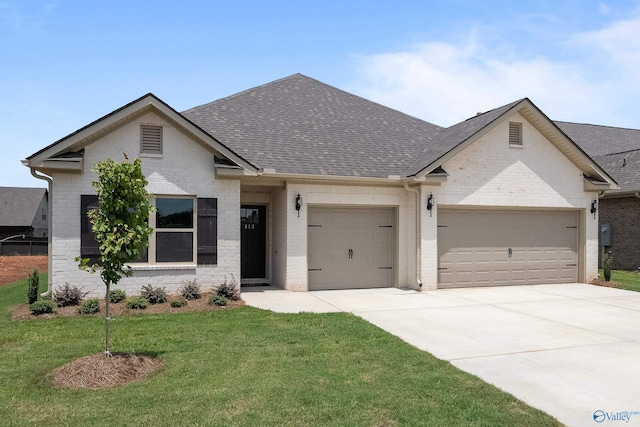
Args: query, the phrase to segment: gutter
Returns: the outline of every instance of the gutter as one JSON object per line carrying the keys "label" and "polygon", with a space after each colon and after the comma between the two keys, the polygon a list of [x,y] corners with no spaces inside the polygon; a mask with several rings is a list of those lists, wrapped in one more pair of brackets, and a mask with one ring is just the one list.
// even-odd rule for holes
{"label": "gutter", "polygon": [[414,188],[410,188],[407,181],[404,181],[404,188],[408,191],[416,193],[416,283],[419,291],[422,291],[422,282],[420,278],[421,274],[421,231],[420,208],[420,191]]}
{"label": "gutter", "polygon": [[39,175],[35,169],[30,167],[31,175],[36,178],[47,181],[48,185],[48,215],[47,219],[48,225],[48,270],[47,291],[41,294],[42,297],[49,298],[52,294],[52,236],[53,232],[52,225],[53,212],[52,193],[52,178],[45,175]]}

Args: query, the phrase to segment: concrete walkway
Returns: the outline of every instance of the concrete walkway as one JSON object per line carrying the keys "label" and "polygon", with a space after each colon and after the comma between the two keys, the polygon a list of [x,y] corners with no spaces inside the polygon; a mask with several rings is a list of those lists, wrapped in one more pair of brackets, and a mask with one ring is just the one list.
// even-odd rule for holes
{"label": "concrete walkway", "polygon": [[[407,342],[491,383],[555,417],[569,426],[612,425],[640,426],[640,293],[582,284],[544,285],[441,290],[433,292],[417,292],[391,288],[297,293],[267,288],[243,288],[243,298],[248,305],[283,313],[308,312],[350,312],[401,338]],[[625,412],[630,413],[630,420],[625,422]]]}

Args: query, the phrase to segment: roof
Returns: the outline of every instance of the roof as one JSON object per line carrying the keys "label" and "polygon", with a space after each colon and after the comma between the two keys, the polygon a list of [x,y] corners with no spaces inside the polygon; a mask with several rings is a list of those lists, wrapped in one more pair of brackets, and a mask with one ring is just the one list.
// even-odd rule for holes
{"label": "roof", "polygon": [[597,125],[555,121],[556,125],[587,152],[590,156],[594,157],[640,149],[640,130]]}
{"label": "roof", "polygon": [[273,169],[278,173],[386,178],[390,175],[403,175],[419,154],[427,147],[433,146],[433,141],[443,128],[365,99],[299,74],[288,77],[182,112],[183,115],[237,153],[262,169]]}
{"label": "roof", "polygon": [[640,130],[624,128],[556,121],[555,123],[571,138],[599,163],[617,182],[621,187],[617,190],[609,190],[606,194],[616,194],[640,191]]}
{"label": "roof", "polygon": [[596,157],[595,160],[616,180],[621,189],[607,191],[607,194],[613,195],[623,193],[636,192],[640,191],[640,147],[639,149],[621,153],[617,153]]}
{"label": "roof", "polygon": [[0,187],[0,226],[11,227],[23,227],[32,225],[35,215],[39,213],[38,209],[43,198],[46,194],[48,190],[41,188]]}

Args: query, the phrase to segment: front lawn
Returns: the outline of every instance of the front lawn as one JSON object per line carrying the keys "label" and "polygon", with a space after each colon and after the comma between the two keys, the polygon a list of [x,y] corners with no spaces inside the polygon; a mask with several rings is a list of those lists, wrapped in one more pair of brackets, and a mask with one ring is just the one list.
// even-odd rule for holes
{"label": "front lawn", "polygon": [[359,318],[346,313],[314,314],[279,314],[247,307],[215,312],[118,316],[111,321],[112,350],[152,355],[164,361],[164,369],[145,381],[115,388],[91,391],[52,388],[47,375],[51,370],[81,356],[103,351],[104,319],[92,317],[71,317],[13,322],[9,320],[9,307],[26,301],[27,281],[20,281],[0,288],[0,419],[3,425],[131,425],[176,426],[182,425],[293,426],[339,425],[348,426],[544,426],[559,425],[556,420],[475,377],[409,345]]}
{"label": "front lawn", "polygon": [[[611,270],[611,282],[615,282],[618,286],[623,289],[635,291],[640,292],[640,272],[633,272],[622,270]],[[599,271],[599,277],[603,277],[603,271],[601,268]]]}

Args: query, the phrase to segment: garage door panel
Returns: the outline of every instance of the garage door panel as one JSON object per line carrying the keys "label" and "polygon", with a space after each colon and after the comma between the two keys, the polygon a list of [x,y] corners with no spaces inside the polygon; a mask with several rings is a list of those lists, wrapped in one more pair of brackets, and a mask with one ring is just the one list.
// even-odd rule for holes
{"label": "garage door panel", "polygon": [[395,249],[394,232],[395,210],[391,208],[376,208],[368,209],[329,207],[325,208],[311,207],[309,211],[309,227],[308,238],[309,290],[324,289],[389,287],[394,285],[394,257]]}
{"label": "garage door panel", "polygon": [[577,281],[577,213],[573,211],[560,211],[556,212],[544,211],[516,211],[454,210],[440,209],[438,217],[439,287],[499,285]]}

